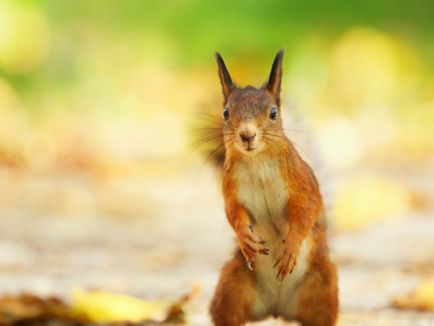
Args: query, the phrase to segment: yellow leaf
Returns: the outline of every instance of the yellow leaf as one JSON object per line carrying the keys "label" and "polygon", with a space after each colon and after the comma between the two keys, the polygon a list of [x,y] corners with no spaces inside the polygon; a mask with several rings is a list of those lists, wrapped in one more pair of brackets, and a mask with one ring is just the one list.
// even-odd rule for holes
{"label": "yellow leaf", "polygon": [[423,311],[434,311],[434,280],[429,280],[421,283],[416,290],[412,293],[408,295],[398,298],[393,301],[394,306],[400,309],[409,309]]}
{"label": "yellow leaf", "polygon": [[80,289],[73,289],[71,292],[73,300],[73,310],[78,314],[84,315],[94,322],[101,323],[121,321],[138,322],[148,319],[161,320],[165,318],[167,310],[171,303],[163,301],[150,301],[142,300],[122,294],[103,291],[84,291]]}

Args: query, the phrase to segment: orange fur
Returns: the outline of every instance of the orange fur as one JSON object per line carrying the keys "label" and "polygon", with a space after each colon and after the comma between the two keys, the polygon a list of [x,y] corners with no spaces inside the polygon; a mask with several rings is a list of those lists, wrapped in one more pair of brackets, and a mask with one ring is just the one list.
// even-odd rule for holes
{"label": "orange fur", "polygon": [[255,289],[254,278],[248,269],[241,254],[238,251],[233,259],[226,264],[223,268],[221,278],[212,303],[210,311],[216,326],[234,326],[241,325],[249,320],[250,307],[253,305],[254,299],[257,294]]}
{"label": "orange fur", "polygon": [[305,280],[299,288],[299,300],[297,310],[297,319],[304,325],[322,325],[326,326],[335,324],[338,312],[337,277],[335,266],[329,261],[325,228],[325,224],[318,224],[313,231],[314,235],[314,247],[312,248],[310,260],[310,270],[307,272]]}
{"label": "orange fur", "polygon": [[[222,59],[218,56],[220,77],[224,93],[227,116],[223,125],[223,136],[226,150],[223,171],[223,191],[227,218],[237,237],[240,250],[235,255],[223,268],[210,311],[216,325],[242,325],[247,321],[264,319],[269,316],[279,316],[288,320],[298,320],[304,325],[334,325],[337,317],[338,305],[336,270],[329,259],[325,224],[322,217],[323,206],[318,183],[310,167],[304,162],[283,132],[281,118],[270,114],[279,108],[280,98],[281,63],[283,52],[279,52],[275,59],[268,83],[260,89],[251,87],[239,88],[234,86]],[[243,132],[250,136],[243,139]]]}

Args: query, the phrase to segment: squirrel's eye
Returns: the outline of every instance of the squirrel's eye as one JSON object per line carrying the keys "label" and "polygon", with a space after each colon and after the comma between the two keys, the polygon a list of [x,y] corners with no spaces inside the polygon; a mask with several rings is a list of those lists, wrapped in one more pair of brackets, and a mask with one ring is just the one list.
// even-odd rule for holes
{"label": "squirrel's eye", "polygon": [[227,120],[229,119],[229,112],[227,108],[225,108],[223,114],[224,119]]}
{"label": "squirrel's eye", "polygon": [[269,114],[269,118],[272,120],[276,120],[277,118],[277,109],[274,107],[273,107],[270,112]]}

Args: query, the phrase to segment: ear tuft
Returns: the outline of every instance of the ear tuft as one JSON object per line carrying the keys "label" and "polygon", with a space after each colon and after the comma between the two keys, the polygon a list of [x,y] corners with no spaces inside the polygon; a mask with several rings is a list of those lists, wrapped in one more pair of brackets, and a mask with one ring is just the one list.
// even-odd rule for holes
{"label": "ear tuft", "polygon": [[215,55],[218,67],[218,71],[223,94],[224,96],[225,101],[227,100],[234,87],[233,83],[228,70],[221,56],[217,51]]}
{"label": "ear tuft", "polygon": [[284,54],[284,50],[280,49],[278,53],[276,55],[274,60],[266,87],[270,93],[274,96],[278,105],[280,105],[280,92],[281,88],[282,70],[282,63]]}

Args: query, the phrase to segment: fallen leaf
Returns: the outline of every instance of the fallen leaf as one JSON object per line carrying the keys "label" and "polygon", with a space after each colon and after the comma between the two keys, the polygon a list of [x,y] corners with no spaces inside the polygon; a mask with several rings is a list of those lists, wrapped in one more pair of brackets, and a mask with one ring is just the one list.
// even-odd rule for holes
{"label": "fallen leaf", "polygon": [[56,297],[40,298],[31,294],[24,293],[18,296],[5,296],[0,298],[0,325],[40,325],[48,323],[49,321],[58,325],[82,325],[86,324],[88,320],[82,316],[73,313],[68,305],[60,299]]}
{"label": "fallen leaf", "polygon": [[46,325],[69,326],[95,326],[99,325],[110,326],[178,325],[185,324],[185,305],[198,295],[201,286],[195,286],[192,292],[176,300],[158,301],[147,301],[122,294],[103,291],[85,291],[78,289],[72,291],[74,304],[70,305],[56,297],[43,298],[27,293],[16,296],[6,296],[0,297],[0,326],[37,326]]}
{"label": "fallen leaf", "polygon": [[105,323],[123,321],[134,322],[138,322],[149,319],[158,320],[164,320],[167,311],[171,304],[167,301],[148,301],[135,298],[127,295],[103,291],[85,291],[81,289],[73,289],[71,293],[73,300],[73,310],[77,313],[87,316],[91,320],[98,323]]}
{"label": "fallen leaf", "polygon": [[395,299],[392,303],[394,307],[401,309],[408,309],[422,311],[434,311],[434,280],[428,280],[421,283],[413,292],[409,294]]}

